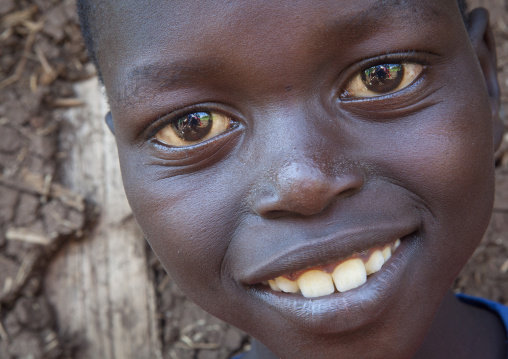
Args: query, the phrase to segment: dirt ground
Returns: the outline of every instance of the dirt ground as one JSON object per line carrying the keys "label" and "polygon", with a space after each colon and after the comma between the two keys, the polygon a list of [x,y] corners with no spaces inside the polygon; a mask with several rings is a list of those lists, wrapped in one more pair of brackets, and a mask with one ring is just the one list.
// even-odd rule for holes
{"label": "dirt ground", "polygon": [[[0,0],[0,358],[10,359],[21,358],[72,358],[79,349],[79,342],[60,333],[55,314],[41,288],[46,268],[59,248],[68,241],[78,241],[93,227],[94,215],[85,199],[63,187],[59,179],[59,165],[66,156],[59,143],[62,115],[67,108],[82,105],[74,96],[72,83],[95,75],[90,67],[80,37],[75,10],[74,0]],[[155,256],[151,255],[150,265],[156,278],[159,319],[165,358],[195,358],[200,359],[225,358],[248,347],[248,338],[240,332],[206,314],[189,302],[164,272]],[[508,159],[506,142],[498,157],[496,201],[491,224],[482,243],[454,285],[454,290],[488,298],[508,305]],[[504,115],[508,108],[508,6],[504,0],[475,0],[473,4],[485,6],[490,10],[497,43]]]}

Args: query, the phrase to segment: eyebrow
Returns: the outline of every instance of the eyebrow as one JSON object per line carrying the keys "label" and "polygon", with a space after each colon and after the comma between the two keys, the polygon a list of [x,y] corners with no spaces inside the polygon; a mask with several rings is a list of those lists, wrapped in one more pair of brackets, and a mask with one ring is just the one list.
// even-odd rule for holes
{"label": "eyebrow", "polygon": [[[438,11],[431,6],[428,2],[420,0],[377,0],[371,7],[354,15],[348,19],[339,19],[329,24],[329,32],[332,33],[339,31],[343,31],[346,27],[351,35],[357,34],[356,38],[361,37],[365,32],[366,25],[369,24],[369,32],[373,32],[385,24],[384,18],[389,18],[391,22],[396,18],[399,20],[413,24],[425,23],[431,20],[436,20],[440,15]],[[393,7],[397,7],[397,11],[393,11]]]}
{"label": "eyebrow", "polygon": [[[178,60],[154,62],[138,65],[127,72],[122,89],[113,95],[114,100],[123,103],[129,101],[131,105],[156,92],[188,86],[189,80],[202,78],[218,74],[226,65],[217,58],[203,57],[196,57]],[[395,17],[405,22],[416,23],[426,22],[437,18],[439,14],[432,6],[419,0],[377,0],[371,7],[355,14],[347,19],[339,19],[324,25],[322,32],[327,37],[339,36],[343,39],[347,38],[348,41],[356,41],[376,31],[387,22],[383,19],[389,18],[392,22]],[[396,12],[392,10],[394,6],[398,7]]]}
{"label": "eyebrow", "polygon": [[163,91],[172,88],[176,89],[188,84],[189,79],[202,77],[217,73],[222,68],[223,64],[218,60],[211,58],[201,58],[197,57],[180,60],[154,62],[138,65],[128,71],[124,79],[124,84],[119,91],[112,95],[113,99],[117,102],[124,103],[128,101],[132,104],[132,97],[140,100],[154,92]]}
{"label": "eyebrow", "polygon": [[176,60],[169,62],[165,61],[161,63],[157,62],[140,65],[132,69],[127,76],[127,83],[137,82],[139,78],[151,82],[159,82],[162,80],[166,86],[178,86],[181,81],[195,74],[205,75],[211,72],[216,72],[221,66],[218,60],[216,60],[209,58],[190,58],[192,59]]}

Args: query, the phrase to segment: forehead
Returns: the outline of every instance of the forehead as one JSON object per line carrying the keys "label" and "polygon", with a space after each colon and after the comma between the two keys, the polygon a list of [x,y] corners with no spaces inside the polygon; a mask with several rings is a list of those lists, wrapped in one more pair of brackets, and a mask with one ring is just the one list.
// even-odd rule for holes
{"label": "forehead", "polygon": [[[243,0],[232,1],[226,0],[206,0],[195,2],[178,0],[174,1],[146,0],[137,1],[133,0],[106,0],[100,10],[110,11],[106,14],[98,14],[108,16],[110,20],[117,20],[110,23],[114,26],[127,27],[131,24],[136,28],[142,25],[151,24],[159,28],[175,30],[183,28],[188,30],[187,25],[192,25],[205,28],[218,24],[233,24],[240,27],[271,23],[302,23],[323,20],[330,16],[337,17],[337,20],[354,22],[365,17],[373,18],[388,14],[392,16],[417,15],[416,19],[424,20],[439,15],[439,5],[451,2],[447,0],[429,0],[425,1],[417,0],[308,0],[293,1]],[[168,22],[169,17],[174,21]]]}
{"label": "forehead", "polygon": [[435,24],[453,16],[460,18],[455,0],[310,0],[294,1],[240,0],[234,1],[218,0],[194,2],[184,1],[127,1],[109,0],[102,15],[107,17],[107,21],[98,21],[109,26],[100,29],[97,52],[107,85],[109,79],[110,98],[119,98],[128,94],[133,86],[140,92],[145,80],[164,78],[164,86],[175,85],[189,73],[204,75],[208,71],[218,74],[222,68],[245,73],[245,63],[253,64],[252,58],[259,67],[283,68],[299,54],[306,52],[323,54],[333,40],[337,46],[348,50],[372,37],[380,45],[375,51],[382,51],[382,43],[388,36],[392,47],[397,48],[397,38],[403,39],[399,50],[408,50],[407,34],[420,28],[420,33],[431,33],[439,38]]}
{"label": "forehead", "polygon": [[[161,27],[174,29],[186,25],[185,21],[201,26],[214,23],[219,20],[238,24],[246,22],[246,24],[263,23],[275,21],[280,23],[293,20],[304,21],[310,15],[315,19],[324,18],[330,15],[339,16],[344,20],[350,19],[355,20],[363,16],[382,15],[388,13],[396,16],[411,13],[415,14],[422,20],[438,15],[440,5],[445,4],[455,3],[455,0],[337,0],[305,0],[285,1],[253,0],[204,0],[197,2],[181,0],[164,1],[158,0],[99,0],[101,12],[98,16],[106,16],[113,21],[116,14],[116,21],[109,23],[123,27],[134,22],[137,26],[149,22]],[[175,20],[170,23],[166,22],[168,16]],[[128,20],[127,24],[124,20]]]}

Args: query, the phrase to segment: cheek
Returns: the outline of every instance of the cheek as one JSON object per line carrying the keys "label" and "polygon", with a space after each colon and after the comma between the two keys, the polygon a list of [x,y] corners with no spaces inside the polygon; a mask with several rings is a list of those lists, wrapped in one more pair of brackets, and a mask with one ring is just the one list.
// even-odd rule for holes
{"label": "cheek", "polygon": [[[491,139],[492,130],[489,124],[489,120],[484,117],[472,118],[465,114],[456,114],[443,113],[432,127],[423,129],[415,134],[419,138],[424,139],[420,145],[416,145],[419,156],[409,156],[411,172],[415,174],[413,181],[420,186],[422,193],[422,198],[428,203],[434,215],[442,220],[455,222],[460,221],[474,220],[482,225],[490,216],[493,197],[493,173],[494,168],[493,147]],[[468,226],[462,223],[463,228]]]}
{"label": "cheek", "polygon": [[388,152],[386,167],[392,171],[394,180],[401,183],[412,195],[421,209],[423,220],[423,240],[426,247],[424,257],[434,271],[429,273],[436,277],[442,276],[437,282],[443,283],[443,287],[448,286],[475,249],[482,237],[489,221],[493,202],[494,169],[493,148],[488,104],[476,103],[471,106],[456,108],[436,107],[426,113],[424,119],[420,118],[416,126],[407,127],[393,144],[392,152]]}
{"label": "cheek", "polygon": [[235,186],[223,177],[206,170],[186,175],[161,178],[161,174],[170,173],[170,169],[152,166],[143,166],[132,162],[132,156],[120,151],[123,176],[127,195],[135,216],[152,248],[172,278],[188,296],[206,309],[210,310],[210,306],[220,302],[228,279],[223,277],[224,260],[239,212],[238,204],[242,202],[237,198]]}
{"label": "cheek", "polygon": [[441,148],[447,149],[440,160],[423,167],[432,175],[430,185],[434,190],[426,199],[433,208],[434,230],[438,235],[432,237],[430,250],[441,263],[441,268],[448,269],[452,281],[477,247],[487,227],[492,211],[494,188],[494,164],[492,143],[477,135],[486,132],[462,131],[458,128],[455,136],[453,133],[449,139],[443,138]]}

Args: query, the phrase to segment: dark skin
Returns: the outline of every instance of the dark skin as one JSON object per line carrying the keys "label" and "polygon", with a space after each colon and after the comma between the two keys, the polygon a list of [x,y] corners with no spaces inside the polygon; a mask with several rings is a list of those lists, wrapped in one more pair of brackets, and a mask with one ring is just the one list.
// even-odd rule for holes
{"label": "dark skin", "polygon": [[[495,52],[485,10],[474,10],[469,31],[465,28],[455,0],[405,1],[348,0],[279,2],[251,1],[150,2],[130,1],[105,2],[98,43],[98,57],[110,102],[126,191],[133,211],[152,247],[176,283],[202,308],[253,335],[257,340],[247,358],[500,358],[506,357],[501,322],[489,312],[459,303],[448,289],[480,241],[488,223],[493,203],[494,153],[502,134],[498,113],[499,95],[495,71]],[[386,265],[355,290],[310,299],[294,294],[274,292],[260,282],[290,272],[343,259],[374,246],[385,244],[402,237],[402,245]],[[366,98],[351,90],[357,73],[370,66],[393,63],[410,64],[418,75],[402,88]],[[181,117],[206,110],[228,119],[228,126],[206,139],[177,146],[160,134]]]}

